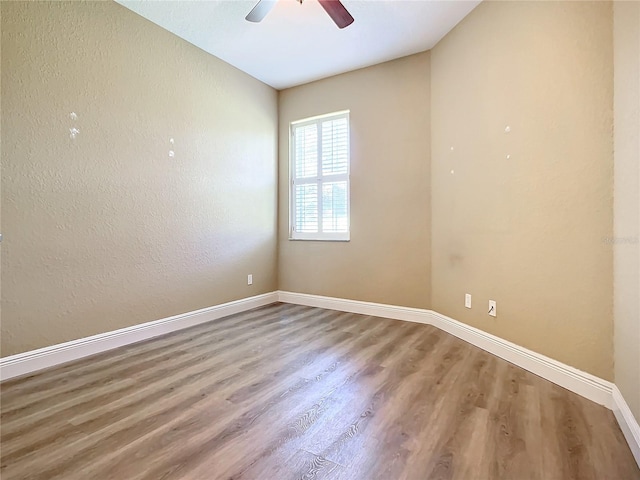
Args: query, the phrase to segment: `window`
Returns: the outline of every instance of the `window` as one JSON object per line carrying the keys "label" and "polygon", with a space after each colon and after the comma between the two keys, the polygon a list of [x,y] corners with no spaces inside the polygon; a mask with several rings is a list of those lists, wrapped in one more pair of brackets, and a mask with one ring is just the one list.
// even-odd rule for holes
{"label": "window", "polygon": [[290,239],[301,240],[326,240],[349,241],[349,169],[350,165],[349,144],[349,111],[344,111],[291,123],[291,142]]}

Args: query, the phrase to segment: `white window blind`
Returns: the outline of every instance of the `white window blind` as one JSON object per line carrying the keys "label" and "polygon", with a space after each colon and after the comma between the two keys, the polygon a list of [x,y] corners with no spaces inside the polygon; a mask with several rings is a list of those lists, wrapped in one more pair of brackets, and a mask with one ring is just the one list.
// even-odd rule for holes
{"label": "white window blind", "polygon": [[291,217],[290,238],[301,240],[349,240],[349,111],[293,122],[291,126],[291,173],[290,209]]}

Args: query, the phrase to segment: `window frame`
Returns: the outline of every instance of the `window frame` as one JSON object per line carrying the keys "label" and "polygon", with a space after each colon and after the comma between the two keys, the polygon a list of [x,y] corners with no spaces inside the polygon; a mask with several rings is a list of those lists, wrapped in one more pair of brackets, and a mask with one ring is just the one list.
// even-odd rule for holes
{"label": "window frame", "polygon": [[[311,117],[291,122],[289,128],[289,240],[350,242],[350,177],[351,163],[350,138],[351,134],[349,110],[345,110]],[[346,117],[347,125],[347,173],[322,176],[322,136],[318,135],[317,175],[300,181],[296,177],[296,160],[295,153],[296,147],[295,128],[314,124],[318,126],[318,130],[321,131],[322,122]],[[323,183],[346,180],[346,200],[347,232],[322,232],[322,189]],[[296,216],[296,204],[295,187],[299,184],[312,184],[317,183],[318,201],[318,232],[295,232]]]}

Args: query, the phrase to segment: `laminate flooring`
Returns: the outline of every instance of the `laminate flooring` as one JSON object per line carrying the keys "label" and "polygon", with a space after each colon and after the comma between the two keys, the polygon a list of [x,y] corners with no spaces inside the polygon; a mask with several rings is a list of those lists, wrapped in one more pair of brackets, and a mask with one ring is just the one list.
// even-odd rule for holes
{"label": "laminate flooring", "polygon": [[0,384],[0,475],[1,479],[128,480],[304,479],[410,480],[441,479],[640,480],[640,473],[611,411],[510,364],[431,326],[288,304],[273,304]]}

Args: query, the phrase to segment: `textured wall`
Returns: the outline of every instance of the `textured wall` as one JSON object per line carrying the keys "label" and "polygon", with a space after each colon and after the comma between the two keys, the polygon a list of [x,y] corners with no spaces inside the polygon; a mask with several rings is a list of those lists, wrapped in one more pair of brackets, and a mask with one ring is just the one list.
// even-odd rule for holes
{"label": "textured wall", "polygon": [[[2,356],[152,320],[276,289],[276,172],[277,92],[112,2],[1,2],[2,14],[2,140]],[[69,128],[75,125],[81,131],[74,142],[69,137]],[[175,158],[169,158],[170,138],[175,138]],[[254,286],[246,286],[247,273],[254,273]],[[69,112],[77,112],[78,120],[72,123]]]}
{"label": "textured wall", "polygon": [[614,253],[614,307],[615,329],[614,341],[615,361],[615,382],[635,416],[640,422],[640,2],[614,2],[614,134],[614,235],[611,243]]}
{"label": "textured wall", "polygon": [[[432,309],[608,380],[613,380],[612,251],[606,240],[612,233],[612,87],[612,4],[605,2],[483,2],[432,50],[432,295]],[[489,298],[497,301],[497,319],[487,315]],[[464,293],[473,294],[473,309],[464,309]]]}
{"label": "textured wall", "polygon": [[[280,134],[279,247],[279,287],[284,290],[424,308],[430,307],[430,196],[429,53],[426,52],[279,92]],[[351,242],[288,241],[289,123],[299,119],[345,109],[351,110]]]}

